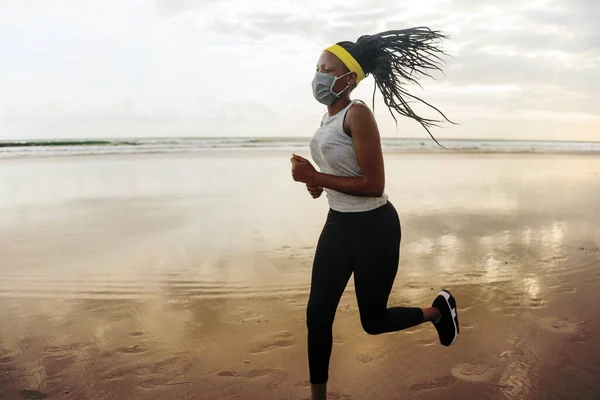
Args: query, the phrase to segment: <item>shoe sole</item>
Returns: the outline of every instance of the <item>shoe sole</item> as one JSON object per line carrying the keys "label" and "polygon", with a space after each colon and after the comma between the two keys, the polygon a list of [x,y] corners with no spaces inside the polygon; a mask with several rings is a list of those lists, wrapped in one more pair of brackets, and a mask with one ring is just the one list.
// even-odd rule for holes
{"label": "shoe sole", "polygon": [[457,315],[457,309],[452,307],[450,303],[449,302],[450,297],[452,297],[452,296],[449,291],[443,290],[438,294],[440,295],[444,298],[447,304],[450,311],[451,311],[452,321],[454,326],[455,334],[454,332],[454,337],[452,341],[448,346],[452,345],[456,340],[457,339],[459,334],[458,332],[458,328],[456,323]]}

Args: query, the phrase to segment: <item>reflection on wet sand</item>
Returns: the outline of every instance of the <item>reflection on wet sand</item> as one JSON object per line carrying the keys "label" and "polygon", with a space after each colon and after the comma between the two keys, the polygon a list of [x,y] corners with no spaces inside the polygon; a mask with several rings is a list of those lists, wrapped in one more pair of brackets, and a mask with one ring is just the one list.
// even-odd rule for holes
{"label": "reflection on wet sand", "polygon": [[[325,208],[296,198],[299,194],[280,189],[281,210],[257,211],[261,202],[251,202],[219,226],[219,215],[207,216],[207,210],[182,195],[142,200],[67,201],[54,213],[0,226],[6,256],[0,269],[0,398],[145,399],[302,399],[308,397],[304,312],[309,289],[311,261]],[[554,178],[547,182],[514,167],[502,170],[506,156],[494,161],[448,158],[456,187],[445,181],[436,187],[427,173],[419,185],[415,179],[412,200],[405,203],[407,187],[390,194],[401,215],[403,232],[400,269],[389,304],[428,305],[439,287],[449,287],[459,300],[461,339],[449,349],[438,346],[432,326],[420,326],[403,333],[372,337],[362,332],[351,280],[341,301],[335,325],[331,373],[332,398],[447,399],[530,399],[591,398],[587,394],[600,392],[596,377],[600,372],[598,334],[600,326],[597,310],[600,281],[600,184],[587,170],[600,169],[600,163],[573,156],[570,173],[554,168],[548,159],[536,159]],[[290,226],[287,206],[303,217]],[[488,184],[478,180],[472,164],[480,165]],[[390,159],[400,167],[423,160]],[[432,157],[429,173],[444,164]],[[259,183],[254,181],[245,189],[248,196]],[[234,230],[236,217],[245,221]],[[228,250],[219,247],[230,237]],[[447,200],[445,208],[435,198]]]}

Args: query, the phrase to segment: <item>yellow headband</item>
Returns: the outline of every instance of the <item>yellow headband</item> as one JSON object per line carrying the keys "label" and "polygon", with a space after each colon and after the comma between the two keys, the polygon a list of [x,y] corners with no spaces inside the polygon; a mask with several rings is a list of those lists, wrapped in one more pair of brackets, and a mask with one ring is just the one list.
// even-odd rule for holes
{"label": "yellow headband", "polygon": [[356,82],[357,84],[365,78],[365,74],[361,66],[356,60],[347,50],[340,46],[336,44],[325,49],[338,57],[346,66],[351,72],[355,72],[357,74],[357,78]]}

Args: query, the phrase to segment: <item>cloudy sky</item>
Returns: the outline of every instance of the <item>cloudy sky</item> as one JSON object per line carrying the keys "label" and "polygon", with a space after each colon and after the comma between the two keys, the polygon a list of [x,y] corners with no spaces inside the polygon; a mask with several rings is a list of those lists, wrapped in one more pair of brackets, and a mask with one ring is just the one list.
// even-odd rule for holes
{"label": "cloudy sky", "polygon": [[[600,140],[600,29],[596,27],[600,6],[599,0],[422,0],[418,1],[356,0],[303,1],[269,0],[0,0],[0,139],[93,137],[173,136],[311,136],[325,109],[313,99],[310,85],[321,49],[340,40],[355,40],[364,34],[423,25],[446,32],[452,38],[442,44],[451,55],[439,80],[423,79],[423,90],[415,86],[414,93],[437,106],[460,125],[434,130],[438,137]],[[415,121],[402,119],[397,129],[379,97],[374,107],[383,136],[428,137]],[[369,105],[374,82],[370,76],[352,94],[366,100]]]}

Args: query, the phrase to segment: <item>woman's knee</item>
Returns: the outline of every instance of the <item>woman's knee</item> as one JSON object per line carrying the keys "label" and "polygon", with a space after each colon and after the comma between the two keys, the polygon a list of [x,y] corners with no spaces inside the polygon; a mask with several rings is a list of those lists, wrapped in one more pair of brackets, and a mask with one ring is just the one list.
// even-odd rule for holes
{"label": "woman's knee", "polygon": [[317,307],[312,307],[308,306],[306,314],[306,323],[308,330],[313,332],[322,331],[327,331],[332,329],[333,323],[333,319],[322,310]]}
{"label": "woman's knee", "polygon": [[379,319],[371,318],[365,318],[361,317],[361,323],[364,330],[367,334],[372,335],[378,335],[386,332],[384,325],[385,325],[384,321]]}

